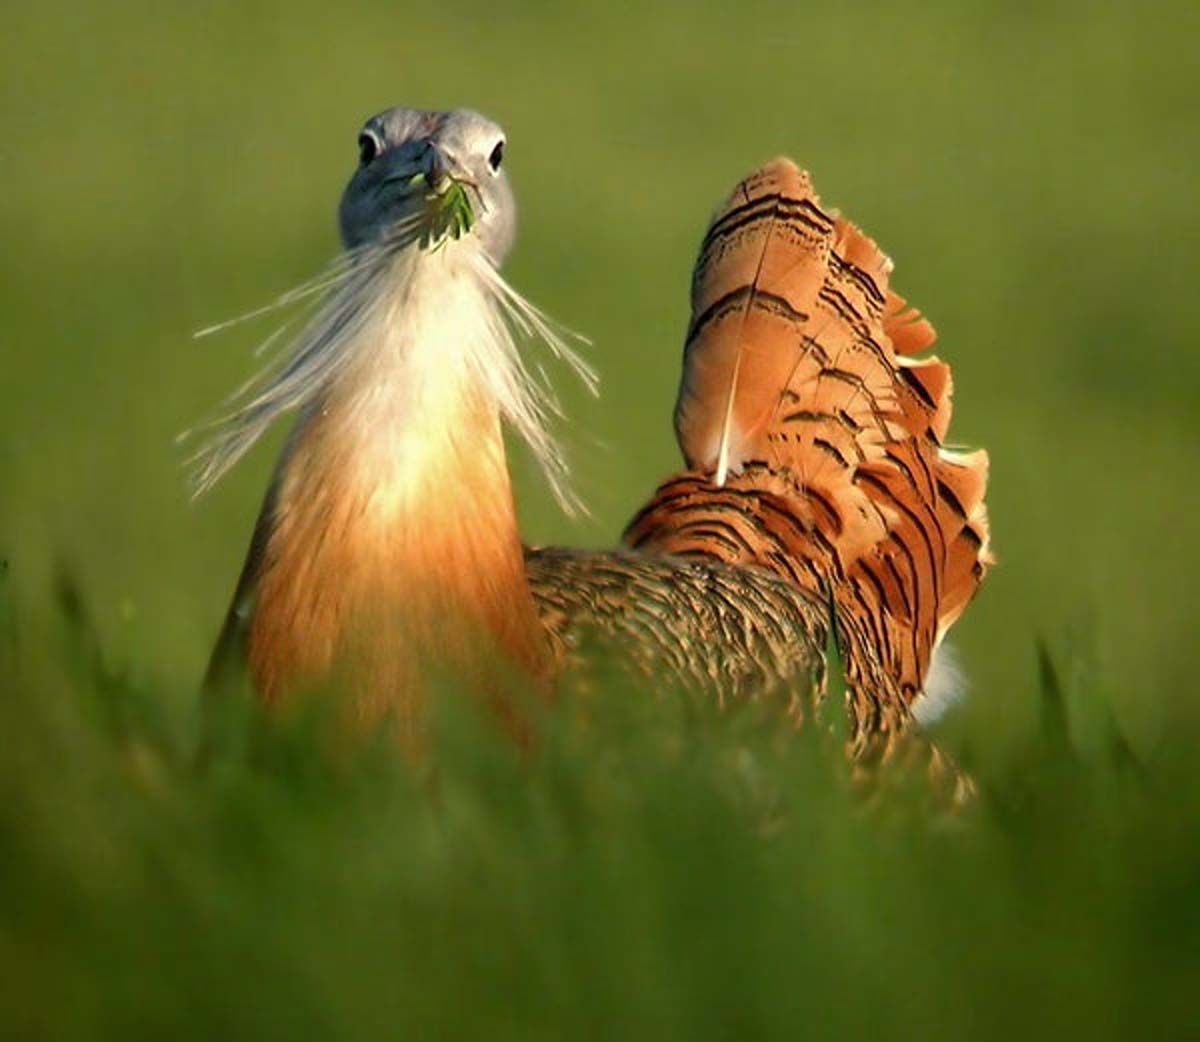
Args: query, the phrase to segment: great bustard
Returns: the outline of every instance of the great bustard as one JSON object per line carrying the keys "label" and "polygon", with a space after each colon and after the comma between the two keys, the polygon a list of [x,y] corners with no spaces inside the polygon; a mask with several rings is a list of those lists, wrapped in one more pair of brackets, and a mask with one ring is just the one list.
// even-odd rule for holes
{"label": "great bustard", "polygon": [[444,113],[395,108],[368,120],[359,137],[360,161],[340,204],[345,255],[323,283],[324,301],[282,365],[249,390],[200,454],[199,486],[210,486],[285,410],[301,411],[264,503],[213,666],[241,658],[267,701],[340,672],[359,712],[413,720],[422,688],[421,662],[431,658],[476,675],[495,669],[497,651],[514,667],[550,679],[588,631],[606,636],[631,665],[735,694],[781,688],[802,697],[819,684],[830,619],[836,618],[856,745],[903,732],[928,699],[937,646],[974,594],[989,564],[985,452],[955,452],[943,445],[951,413],[949,368],[934,357],[917,358],[935,341],[932,326],[887,287],[892,264],[852,223],[821,207],[807,175],[785,158],[771,162],[739,183],[708,227],[696,266],[675,425],[687,469],[664,482],[626,530],[623,550],[526,549],[518,532],[502,434],[503,420],[530,444],[556,488],[563,489],[564,467],[544,424],[551,405],[518,354],[515,333],[539,333],[586,377],[588,371],[547,324],[498,274],[515,233],[515,206],[503,164],[506,137],[498,125],[469,110]]}

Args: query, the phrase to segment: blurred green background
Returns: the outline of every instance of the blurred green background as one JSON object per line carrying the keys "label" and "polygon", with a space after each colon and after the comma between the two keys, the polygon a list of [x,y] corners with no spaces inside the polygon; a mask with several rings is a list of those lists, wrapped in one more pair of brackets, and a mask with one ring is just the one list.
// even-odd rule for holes
{"label": "blurred green background", "polygon": [[933,319],[956,380],[954,439],[990,449],[993,541],[1001,562],[956,632],[974,694],[945,726],[983,762],[1013,755],[1037,720],[1035,638],[1041,636],[1091,678],[1086,695],[1110,706],[1135,749],[1148,753],[1197,725],[1195,591],[1200,588],[1200,295],[1192,289],[1199,253],[1198,5],[1029,3],[627,5],[290,3],[8,4],[0,44],[2,141],[0,327],[5,406],[0,411],[0,542],[23,613],[47,608],[55,569],[69,570],[94,613],[103,655],[180,707],[189,706],[238,571],[281,431],[201,503],[188,503],[175,434],[202,418],[252,370],[251,350],[272,328],[270,320],[196,343],[193,330],[252,309],[317,271],[337,250],[333,208],[355,162],[360,121],[390,104],[476,107],[505,125],[522,226],[508,276],[532,301],[591,338],[603,396],[592,402],[560,371],[576,477],[594,517],[576,524],[558,514],[526,459],[512,463],[529,541],[611,545],[628,517],[679,459],[670,426],[694,252],[713,206],[752,165],[785,152],[811,170],[823,201],[853,216],[897,262],[893,284]]}

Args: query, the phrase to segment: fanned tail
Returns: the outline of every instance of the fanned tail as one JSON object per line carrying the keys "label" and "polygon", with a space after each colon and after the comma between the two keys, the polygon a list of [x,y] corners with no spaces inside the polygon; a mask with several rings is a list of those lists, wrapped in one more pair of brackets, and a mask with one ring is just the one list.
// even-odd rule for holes
{"label": "fanned tail", "polygon": [[854,224],[822,208],[808,176],[787,159],[776,159],[741,182],[712,222],[701,247],[692,287],[692,313],[674,425],[689,471],[665,483],[625,534],[633,546],[769,568],[800,586],[815,602],[832,598],[848,649],[847,666],[852,684],[872,690],[871,703],[898,698],[909,707],[925,687],[933,650],[972,599],[990,563],[985,497],[987,453],[953,451],[944,444],[951,417],[951,372],[934,356],[919,357],[937,338],[931,323],[888,287],[892,263]]}

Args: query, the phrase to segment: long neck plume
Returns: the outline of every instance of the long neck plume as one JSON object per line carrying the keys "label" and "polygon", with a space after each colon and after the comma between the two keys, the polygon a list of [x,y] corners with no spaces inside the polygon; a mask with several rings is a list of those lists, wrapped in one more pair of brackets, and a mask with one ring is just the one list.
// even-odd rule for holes
{"label": "long neck plume", "polygon": [[472,671],[485,670],[497,646],[519,665],[538,668],[541,640],[526,580],[505,458],[501,418],[524,437],[565,499],[565,468],[545,425],[554,404],[523,366],[512,331],[538,333],[586,377],[591,374],[554,334],[541,315],[507,286],[475,244],[468,240],[434,250],[374,248],[349,259],[327,300],[279,370],[246,395],[198,459],[198,488],[207,487],[243,454],[277,415],[294,407],[304,410],[277,468],[231,615],[259,691],[271,699],[344,669],[366,715],[392,710],[410,719],[420,687],[420,661],[430,658]]}

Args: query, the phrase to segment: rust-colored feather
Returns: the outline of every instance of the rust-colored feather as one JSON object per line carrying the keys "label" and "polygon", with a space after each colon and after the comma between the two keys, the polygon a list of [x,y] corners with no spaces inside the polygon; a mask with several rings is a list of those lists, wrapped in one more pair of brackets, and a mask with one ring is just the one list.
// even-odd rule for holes
{"label": "rust-colored feather", "polygon": [[693,311],[676,414],[676,432],[690,472],[667,482],[631,525],[626,538],[636,547],[768,568],[802,587],[817,602],[832,596],[848,647],[850,677],[858,687],[911,704],[924,686],[933,650],[974,594],[990,561],[984,494],[987,471],[986,453],[959,454],[942,448],[951,417],[951,369],[935,357],[917,358],[936,340],[932,324],[887,286],[893,264],[853,223],[821,208],[808,176],[787,159],[776,159],[743,181],[712,221],[701,247],[692,289]]}
{"label": "rust-colored feather", "polygon": [[787,384],[793,360],[774,349],[775,341],[792,327],[796,317],[810,312],[819,291],[829,243],[830,220],[808,204],[812,192],[806,175],[790,164],[775,162],[743,181],[713,222],[701,248],[692,287],[692,318],[685,350],[685,368],[676,409],[676,429],[685,458],[691,467],[717,470],[719,484],[731,466],[735,471],[770,417],[774,396]]}

